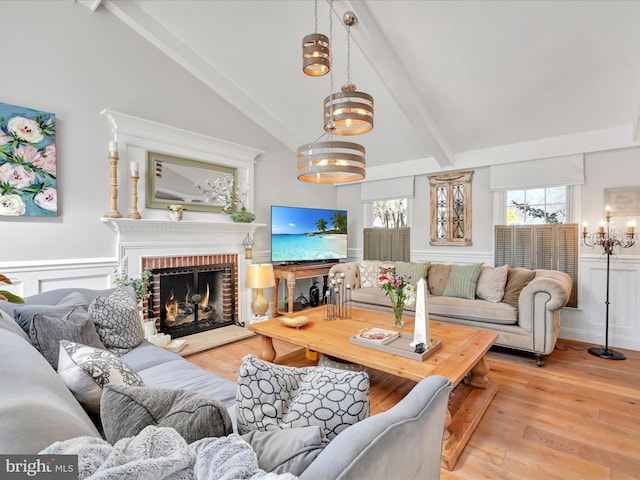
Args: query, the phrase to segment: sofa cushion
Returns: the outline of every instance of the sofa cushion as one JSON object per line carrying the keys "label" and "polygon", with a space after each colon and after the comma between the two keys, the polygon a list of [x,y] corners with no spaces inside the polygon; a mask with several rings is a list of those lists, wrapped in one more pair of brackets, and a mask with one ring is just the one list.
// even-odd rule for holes
{"label": "sofa cushion", "polygon": [[482,267],[482,263],[477,264],[465,265],[455,265],[453,268],[448,282],[443,293],[443,296],[471,299],[475,299],[478,281]]}
{"label": "sofa cushion", "polygon": [[430,295],[441,296],[448,283],[454,265],[448,264],[431,264],[428,270],[427,277],[427,283]]}
{"label": "sofa cushion", "polygon": [[524,268],[509,268],[508,273],[504,296],[502,301],[518,309],[518,301],[521,292],[536,275],[535,271]]}
{"label": "sofa cushion", "polygon": [[447,317],[459,319],[470,320],[486,323],[509,325],[513,325],[518,323],[518,313],[517,309],[505,303],[501,302],[496,303],[477,299],[474,300],[442,296],[437,297],[429,297],[429,314],[435,317]]}
{"label": "sofa cushion", "polygon": [[252,431],[240,437],[250,444],[257,457],[259,467],[266,472],[282,474],[289,473],[295,476],[300,476],[322,451],[325,445],[322,441],[321,429],[317,426],[309,426],[289,429],[264,432],[260,431]]}
{"label": "sofa cushion", "polygon": [[[0,437],[0,453],[5,454],[35,454],[55,442],[83,436],[99,437],[99,433],[90,419],[58,375],[30,342],[19,334],[0,328],[0,392],[0,416],[2,427]],[[3,320],[10,319],[7,315],[3,315]]]}
{"label": "sofa cushion", "polygon": [[93,321],[87,312],[79,306],[74,308],[61,319],[39,314],[35,315],[31,324],[29,333],[32,344],[37,348],[55,370],[58,366],[58,358],[60,347],[60,340],[67,340],[102,349],[105,348],[97,333]]}
{"label": "sofa cushion", "polygon": [[98,334],[106,348],[111,352],[117,355],[123,355],[141,343],[144,339],[144,334],[137,306],[129,294],[123,289],[119,288],[107,297],[99,296],[94,299],[89,306],[88,311],[95,322]]}
{"label": "sofa cushion", "polygon": [[225,406],[213,398],[197,393],[184,390],[122,385],[105,385],[101,400],[100,413],[105,438],[111,445],[122,438],[134,436],[150,425],[161,427],[171,427],[178,431],[188,443],[207,437],[218,437],[228,435],[234,431],[229,414]]}
{"label": "sofa cushion", "polygon": [[408,279],[410,284],[414,285],[422,278],[426,278],[428,271],[430,263],[428,262],[423,263],[409,262],[405,262],[397,261],[396,264],[395,273],[401,275],[405,275]]}
{"label": "sofa cushion", "polygon": [[93,414],[99,414],[103,386],[107,384],[124,384],[136,386],[144,385],[143,381],[136,372],[114,355],[107,351],[61,339],[59,358],[58,373],[80,403],[89,412]]}
{"label": "sofa cushion", "polygon": [[56,318],[62,318],[71,311],[75,307],[68,305],[57,306],[45,305],[22,305],[14,309],[13,314],[15,320],[28,335],[30,334],[30,329],[33,318],[37,315],[43,315]]}
{"label": "sofa cushion", "polygon": [[476,294],[478,298],[492,302],[500,302],[504,296],[508,270],[508,265],[504,265],[502,266],[493,268],[491,267],[486,267],[482,269],[478,283]]}
{"label": "sofa cushion", "polygon": [[324,438],[329,441],[349,426],[369,416],[369,377],[367,373],[341,370],[325,367],[310,367],[298,368],[276,365],[259,359],[252,355],[248,355],[243,358],[238,377],[238,385],[236,395],[237,406],[236,410],[238,431],[243,434],[253,430],[266,431],[303,426],[316,425],[320,427]]}
{"label": "sofa cushion", "polygon": [[378,279],[380,275],[379,268],[383,261],[371,260],[363,260],[358,262],[359,271],[360,275],[360,287],[370,287],[377,286],[379,283]]}

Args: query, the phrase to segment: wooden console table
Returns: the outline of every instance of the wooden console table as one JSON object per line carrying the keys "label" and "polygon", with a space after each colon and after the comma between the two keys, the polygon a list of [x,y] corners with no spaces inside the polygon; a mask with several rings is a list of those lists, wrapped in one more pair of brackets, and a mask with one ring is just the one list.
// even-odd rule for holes
{"label": "wooden console table", "polygon": [[[318,276],[324,276],[324,285],[327,286],[327,276],[330,269],[336,263],[324,264],[294,265],[274,265],[273,268],[276,281],[274,288],[273,301],[274,306],[273,311],[274,316],[282,315],[286,313],[293,313],[294,293],[296,283],[296,279],[312,278]],[[284,278],[287,284],[288,294],[288,307],[286,312],[279,312],[277,308],[278,302],[278,297],[279,281]]]}

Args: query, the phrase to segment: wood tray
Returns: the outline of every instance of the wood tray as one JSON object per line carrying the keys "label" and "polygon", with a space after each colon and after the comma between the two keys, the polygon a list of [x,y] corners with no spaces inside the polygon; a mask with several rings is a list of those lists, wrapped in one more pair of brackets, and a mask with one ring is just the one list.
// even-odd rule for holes
{"label": "wood tray", "polygon": [[401,333],[399,338],[393,340],[385,345],[362,339],[357,336],[350,337],[350,343],[389,353],[418,361],[423,361],[441,347],[442,343],[440,340],[432,340],[425,351],[421,354],[415,353],[415,348],[409,345],[413,340],[413,335]]}

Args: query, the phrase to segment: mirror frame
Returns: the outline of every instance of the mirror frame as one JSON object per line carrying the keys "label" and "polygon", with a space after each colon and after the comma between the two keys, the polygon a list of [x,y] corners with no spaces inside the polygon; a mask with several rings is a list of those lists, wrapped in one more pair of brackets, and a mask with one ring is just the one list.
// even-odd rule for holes
{"label": "mirror frame", "polygon": [[[185,210],[215,212],[223,212],[223,206],[217,205],[209,205],[205,203],[194,203],[187,201],[169,200],[157,199],[156,196],[157,187],[156,182],[156,167],[158,162],[170,164],[182,168],[187,169],[191,168],[202,169],[211,171],[211,176],[206,178],[212,180],[227,175],[232,175],[234,180],[234,185],[237,185],[237,168],[230,167],[186,158],[169,155],[155,152],[147,151],[147,167],[145,204],[147,208],[161,208],[166,209],[170,205],[182,205]],[[201,182],[204,186],[204,177]],[[189,192],[184,195],[191,195]]]}

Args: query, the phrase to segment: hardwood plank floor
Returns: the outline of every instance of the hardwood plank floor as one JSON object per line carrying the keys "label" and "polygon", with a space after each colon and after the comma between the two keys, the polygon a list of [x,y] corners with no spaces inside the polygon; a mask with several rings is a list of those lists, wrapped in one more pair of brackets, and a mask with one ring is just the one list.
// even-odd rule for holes
{"label": "hardwood plank floor", "polygon": [[[627,355],[626,361],[603,360],[586,352],[591,345],[560,339],[555,351],[546,359],[544,368],[537,367],[533,356],[519,354],[512,351],[495,349],[488,354],[492,378],[498,381],[500,389],[464,450],[453,471],[441,470],[441,478],[445,480],[472,479],[534,479],[627,480],[640,478],[640,352],[618,349]],[[188,357],[190,361],[235,381],[242,356],[259,351],[260,339],[255,337]],[[410,391],[415,383],[371,369],[371,413],[376,414],[393,406]],[[274,344],[279,355],[285,355],[286,364],[296,366],[314,365],[298,347],[275,340]]]}

